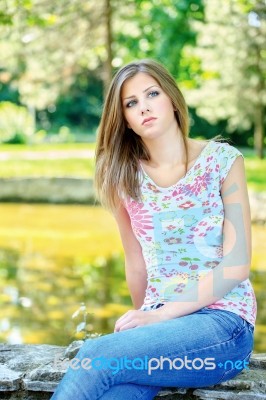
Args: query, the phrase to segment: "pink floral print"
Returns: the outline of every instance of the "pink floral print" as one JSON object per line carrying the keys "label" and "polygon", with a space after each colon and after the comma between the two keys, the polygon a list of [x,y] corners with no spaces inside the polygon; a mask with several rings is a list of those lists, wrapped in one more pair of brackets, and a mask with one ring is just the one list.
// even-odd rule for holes
{"label": "pink floral print", "polygon": [[145,204],[139,204],[135,202],[131,201],[130,201],[127,206],[128,206],[128,210],[130,213],[132,226],[136,235],[145,235],[147,234],[146,230],[152,229],[151,220],[151,215],[148,214],[148,210],[143,209],[144,205]]}

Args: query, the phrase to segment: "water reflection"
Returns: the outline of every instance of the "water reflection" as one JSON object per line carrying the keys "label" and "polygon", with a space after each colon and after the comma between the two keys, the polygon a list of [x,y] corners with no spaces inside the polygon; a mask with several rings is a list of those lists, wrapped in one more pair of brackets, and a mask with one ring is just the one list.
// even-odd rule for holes
{"label": "water reflection", "polygon": [[[46,343],[66,345],[73,340],[94,333],[112,333],[115,320],[132,306],[124,276],[124,267],[119,236],[112,218],[102,209],[82,206],[12,205],[2,204],[0,208],[1,215],[4,215],[0,232],[0,340],[12,343]],[[251,278],[258,301],[258,318],[256,330],[255,352],[266,352],[266,295],[263,289],[266,281],[266,269],[263,265],[266,253],[259,259],[256,251],[255,260],[260,268],[252,268]],[[255,227],[253,233],[253,241],[261,252],[262,244],[257,244],[256,237],[261,237],[266,228]]]}
{"label": "water reflection", "polygon": [[[70,340],[83,337],[85,333],[89,334],[93,332],[104,333],[112,331],[115,320],[130,307],[130,299],[124,279],[123,262],[122,257],[117,255],[107,259],[102,258],[92,263],[76,264],[74,260],[70,258],[54,260],[35,255],[24,257],[13,251],[2,249],[0,253],[0,269],[2,276],[0,301],[2,306],[1,321],[1,333],[0,340],[12,343],[37,343],[41,342],[59,344],[68,344]],[[81,313],[74,318],[71,317],[79,308],[82,301],[86,306],[86,325],[83,330],[77,329],[84,317]],[[12,274],[5,273],[12,269]]]}

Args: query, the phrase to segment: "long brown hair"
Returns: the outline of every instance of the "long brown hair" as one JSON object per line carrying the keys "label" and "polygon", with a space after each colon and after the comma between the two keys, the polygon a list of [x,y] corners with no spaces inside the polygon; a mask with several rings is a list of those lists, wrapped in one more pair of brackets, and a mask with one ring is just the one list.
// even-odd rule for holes
{"label": "long brown hair", "polygon": [[153,60],[146,59],[129,63],[123,67],[117,72],[112,81],[108,92],[106,98],[97,137],[96,154],[95,189],[101,203],[111,211],[115,211],[120,196],[129,196],[136,200],[140,198],[139,165],[139,159],[150,161],[150,154],[141,137],[127,127],[123,114],[121,95],[122,86],[127,79],[131,78],[140,72],[148,74],[156,80],[164,92],[168,95],[172,102],[175,112],[176,119],[180,129],[184,143],[186,159],[186,171],[187,169],[188,151],[187,140],[189,125],[188,109],[183,96],[174,79],[166,69],[160,64]]}

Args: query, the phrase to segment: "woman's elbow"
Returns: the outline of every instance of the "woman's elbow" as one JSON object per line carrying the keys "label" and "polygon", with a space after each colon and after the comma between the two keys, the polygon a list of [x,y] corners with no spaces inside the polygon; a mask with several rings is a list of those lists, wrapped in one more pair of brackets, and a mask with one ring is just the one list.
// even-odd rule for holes
{"label": "woman's elbow", "polygon": [[222,266],[224,270],[223,275],[225,279],[230,279],[237,280],[239,283],[244,281],[249,278],[250,268],[250,264],[247,264],[243,265],[227,267]]}

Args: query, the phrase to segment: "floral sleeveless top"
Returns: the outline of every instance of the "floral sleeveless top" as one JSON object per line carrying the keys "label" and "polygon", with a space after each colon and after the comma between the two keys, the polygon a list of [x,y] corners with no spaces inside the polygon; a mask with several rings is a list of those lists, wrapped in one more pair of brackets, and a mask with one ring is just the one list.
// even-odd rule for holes
{"label": "floral sleeveless top", "polygon": [[[163,188],[156,185],[140,165],[141,187],[141,201],[137,202],[131,198],[124,199],[124,204],[130,218],[133,231],[141,246],[147,270],[147,286],[145,298],[142,310],[149,309],[157,304],[172,301],[178,301],[178,296],[191,287],[202,277],[219,264],[223,256],[223,232],[224,210],[220,189],[233,163],[238,156],[243,156],[237,149],[226,143],[210,141],[204,148],[194,164],[183,177],[175,184],[167,188]],[[256,315],[256,300],[249,278],[239,284],[222,298],[206,308],[220,309],[230,311],[239,315],[254,326]]]}

